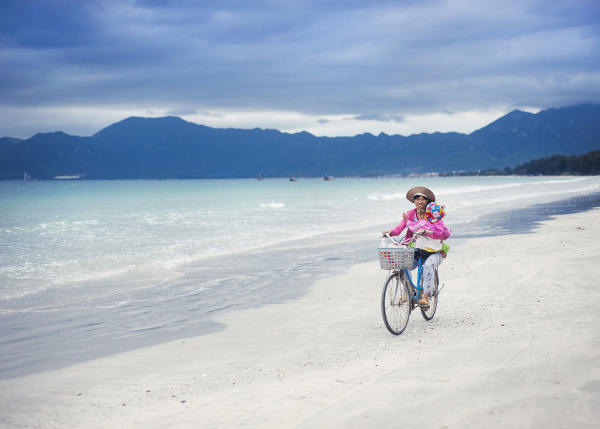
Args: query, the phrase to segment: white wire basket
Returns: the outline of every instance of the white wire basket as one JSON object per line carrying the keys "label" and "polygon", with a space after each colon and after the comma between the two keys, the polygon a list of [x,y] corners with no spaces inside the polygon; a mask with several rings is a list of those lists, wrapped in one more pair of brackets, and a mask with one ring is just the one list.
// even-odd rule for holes
{"label": "white wire basket", "polygon": [[414,257],[415,249],[414,247],[396,247],[392,248],[379,248],[378,251],[381,269],[388,270],[410,269],[412,266]]}

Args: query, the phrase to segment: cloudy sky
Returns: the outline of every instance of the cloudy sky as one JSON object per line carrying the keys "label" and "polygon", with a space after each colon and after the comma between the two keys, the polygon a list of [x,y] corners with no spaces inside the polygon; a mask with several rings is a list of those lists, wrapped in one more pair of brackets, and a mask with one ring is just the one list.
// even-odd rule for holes
{"label": "cloudy sky", "polygon": [[516,108],[533,112],[589,102],[600,103],[600,3],[596,0],[492,0],[402,0],[391,1],[331,0],[202,0],[3,0],[0,5],[0,135],[27,138],[38,132],[61,131],[78,135],[91,135],[110,124],[130,116],[156,117],[175,114],[189,121],[214,127],[273,128],[289,132],[308,131],[316,135],[353,135],[365,132],[409,135],[424,132],[446,131],[472,132]]}

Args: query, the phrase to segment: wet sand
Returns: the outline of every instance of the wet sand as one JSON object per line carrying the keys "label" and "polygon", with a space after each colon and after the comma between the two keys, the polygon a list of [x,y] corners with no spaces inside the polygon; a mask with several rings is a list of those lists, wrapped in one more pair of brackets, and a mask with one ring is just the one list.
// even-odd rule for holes
{"label": "wet sand", "polygon": [[600,209],[557,217],[531,233],[469,239],[453,249],[439,270],[443,289],[435,318],[427,323],[418,312],[412,313],[406,333],[392,337],[381,323],[380,290],[386,275],[376,261],[354,266],[341,275],[320,279],[302,299],[229,313],[214,320],[227,326],[223,331],[127,352],[60,369],[0,381],[0,424],[5,427],[165,428],[232,427],[391,427],[396,426],[438,428],[493,427],[545,428],[596,427],[600,417],[600,300],[598,252]]}

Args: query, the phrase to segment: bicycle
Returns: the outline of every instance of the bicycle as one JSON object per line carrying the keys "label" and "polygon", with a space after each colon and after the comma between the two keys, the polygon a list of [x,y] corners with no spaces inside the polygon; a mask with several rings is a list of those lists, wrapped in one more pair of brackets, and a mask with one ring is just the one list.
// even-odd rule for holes
{"label": "bicycle", "polygon": [[[438,268],[435,269],[433,291],[430,295],[428,307],[422,306],[417,303],[423,296],[423,259],[419,256],[418,262],[417,283],[413,283],[410,271],[415,253],[415,247],[395,247],[391,248],[378,248],[381,268],[392,271],[386,279],[382,293],[381,305],[383,320],[388,331],[394,335],[399,335],[405,330],[412,310],[419,307],[425,320],[431,320],[435,315],[439,293],[439,283]],[[398,244],[400,244],[387,234],[387,238]]]}

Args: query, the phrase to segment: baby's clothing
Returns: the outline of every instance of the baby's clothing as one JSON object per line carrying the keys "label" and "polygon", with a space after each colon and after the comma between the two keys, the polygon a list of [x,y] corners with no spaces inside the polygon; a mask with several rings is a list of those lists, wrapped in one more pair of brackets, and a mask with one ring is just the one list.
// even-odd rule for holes
{"label": "baby's clothing", "polygon": [[451,233],[450,228],[446,227],[444,223],[440,218],[436,223],[432,223],[424,219],[420,221],[417,217],[417,209],[416,208],[407,212],[408,221],[404,219],[393,229],[390,235],[395,236],[400,235],[405,228],[408,229],[405,240],[401,243],[406,245],[417,231],[425,231],[424,235],[416,240],[415,248],[422,249],[431,252],[438,252],[442,250],[442,241],[450,237]]}

